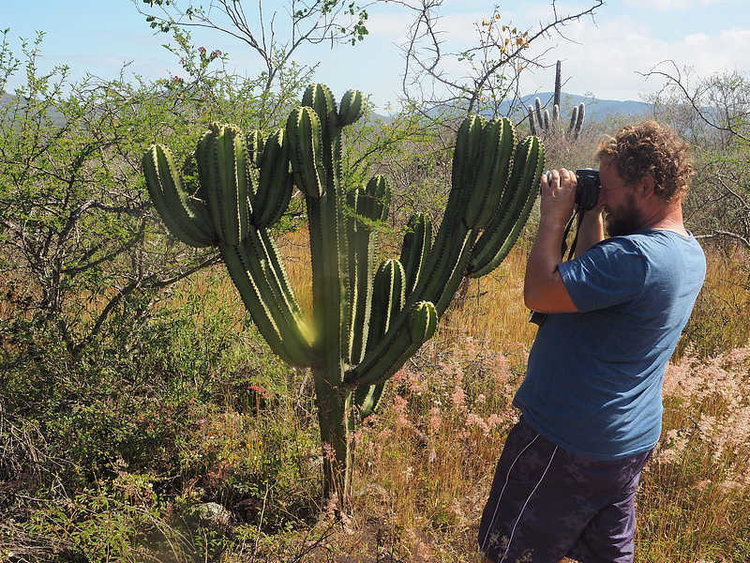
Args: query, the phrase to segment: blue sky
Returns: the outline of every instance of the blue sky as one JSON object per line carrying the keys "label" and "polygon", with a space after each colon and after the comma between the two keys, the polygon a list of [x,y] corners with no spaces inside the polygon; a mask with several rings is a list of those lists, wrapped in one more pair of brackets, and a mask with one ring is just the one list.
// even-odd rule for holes
{"label": "blue sky", "polygon": [[[551,49],[545,57],[552,65],[557,58],[564,60],[565,90],[576,94],[592,94],[601,99],[640,99],[659,88],[660,82],[639,76],[664,60],[673,59],[679,67],[688,66],[696,77],[736,70],[750,76],[750,7],[745,0],[608,0],[592,18],[587,18],[565,28],[565,37],[551,37],[538,48]],[[129,0],[1,0],[0,29],[9,28],[12,43],[17,47],[19,37],[32,38],[37,30],[46,32],[41,68],[64,63],[69,65],[75,78],[87,72],[104,77],[116,77],[123,63],[133,61],[127,71],[154,79],[180,72],[175,57],[161,47],[168,37],[154,34]],[[332,51],[323,45],[300,52],[302,62],[320,62],[315,79],[327,83],[339,93],[353,86],[369,94],[380,108],[398,99],[403,61],[398,45],[403,43],[410,16],[395,5],[370,8],[369,37],[356,47],[341,46]],[[496,3],[471,0],[444,0],[440,30],[447,47],[468,47],[474,43],[474,25],[490,14]],[[194,33],[195,42],[211,50],[218,48],[230,54],[230,68],[239,74],[253,76],[261,68],[247,47],[217,34]],[[551,14],[550,1],[498,2],[504,21],[523,29],[536,27]],[[528,93],[552,89],[554,68],[528,73],[523,84]],[[584,0],[557,0],[558,13],[591,3]],[[265,0],[265,13],[270,14],[275,7],[283,15],[286,4],[281,0]],[[258,4],[254,0],[248,3],[248,11]]]}

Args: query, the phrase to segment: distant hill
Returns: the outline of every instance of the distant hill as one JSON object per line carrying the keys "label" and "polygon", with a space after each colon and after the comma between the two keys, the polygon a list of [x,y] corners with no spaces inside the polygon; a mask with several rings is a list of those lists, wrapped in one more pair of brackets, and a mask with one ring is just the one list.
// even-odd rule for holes
{"label": "distant hill", "polygon": [[[564,122],[570,118],[572,108],[584,101],[586,108],[586,120],[590,122],[603,120],[614,116],[637,117],[646,117],[651,115],[652,108],[651,104],[638,101],[622,101],[599,99],[593,97],[562,93],[561,118]],[[523,105],[527,107],[534,104],[535,98],[539,97],[543,105],[551,111],[553,95],[551,92],[540,92],[522,97]],[[15,97],[3,92],[0,96],[0,106],[10,105]],[[65,119],[54,111],[51,116],[55,125],[62,125]],[[391,121],[391,116],[375,113],[375,119],[383,121],[387,123]],[[501,105],[501,112],[507,115],[510,104],[506,102]]]}
{"label": "distant hill", "polygon": [[[585,103],[586,119],[590,121],[599,121],[614,116],[637,117],[646,117],[651,115],[652,105],[644,102],[636,101],[622,101],[598,99],[593,97],[562,93],[561,98],[561,120],[570,119],[572,108],[578,106],[581,102]],[[535,98],[539,98],[543,106],[547,107],[551,114],[553,96],[553,92],[542,92],[525,96],[522,99],[526,107],[534,104]]]}
{"label": "distant hill", "polygon": [[[59,111],[52,109],[48,114],[54,126],[59,127],[63,126],[65,123],[65,118]],[[15,103],[17,97],[6,93],[2,93],[0,96],[0,107],[9,106]],[[22,104],[21,102],[20,107],[25,107],[23,102]]]}
{"label": "distant hill", "polygon": [[[601,121],[616,116],[634,118],[643,118],[650,117],[652,113],[652,104],[638,101],[623,101],[599,99],[591,96],[583,96],[574,94],[562,93],[561,98],[561,118],[564,122],[570,119],[572,108],[578,106],[581,102],[585,103],[586,119],[589,123]],[[535,99],[539,98],[543,106],[552,113],[552,101],[554,96],[552,92],[541,92],[522,96],[523,111],[520,106],[516,105],[516,112],[511,118],[518,121],[525,117],[529,105],[534,105]],[[500,104],[500,115],[509,115],[511,104],[509,100]],[[427,111],[429,115],[438,115],[447,113],[441,108],[437,107]]]}

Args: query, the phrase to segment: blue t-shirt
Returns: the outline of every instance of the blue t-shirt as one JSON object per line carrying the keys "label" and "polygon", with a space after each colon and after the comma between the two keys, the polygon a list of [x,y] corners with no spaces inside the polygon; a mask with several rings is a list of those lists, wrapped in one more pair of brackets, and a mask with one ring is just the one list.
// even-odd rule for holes
{"label": "blue t-shirt", "polygon": [[579,257],[559,265],[561,277],[578,313],[548,315],[538,332],[529,357],[527,374],[513,401],[522,412],[527,423],[545,438],[574,453],[600,460],[615,459],[647,451],[655,446],[661,433],[662,404],[661,391],[665,366],[672,355],[704,280],[706,268],[704,253],[694,237],[686,237],[669,230],[644,230],[631,235],[609,238],[595,245]]}

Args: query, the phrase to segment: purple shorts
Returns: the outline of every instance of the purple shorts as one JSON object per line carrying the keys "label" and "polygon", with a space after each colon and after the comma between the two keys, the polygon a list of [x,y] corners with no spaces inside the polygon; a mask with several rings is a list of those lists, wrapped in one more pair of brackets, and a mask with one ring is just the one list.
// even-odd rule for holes
{"label": "purple shorts", "polygon": [[585,563],[593,562],[624,563],[633,561],[635,519],[634,500],[642,469],[651,455],[650,451],[616,461],[599,461],[572,454],[543,438],[522,420],[509,433],[494,476],[489,498],[483,513],[478,536],[480,550],[492,561],[507,563],[521,561],[525,562],[556,563],[566,556]]}

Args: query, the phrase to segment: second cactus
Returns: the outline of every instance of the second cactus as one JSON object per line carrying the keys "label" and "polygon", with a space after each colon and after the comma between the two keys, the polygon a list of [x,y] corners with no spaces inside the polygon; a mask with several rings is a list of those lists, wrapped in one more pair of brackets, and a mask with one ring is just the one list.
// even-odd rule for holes
{"label": "second cactus", "polygon": [[[543,145],[535,136],[518,141],[513,124],[506,118],[488,121],[478,116],[467,117],[459,128],[453,161],[452,190],[437,234],[425,214],[411,217],[399,257],[375,264],[377,223],[387,218],[390,193],[383,177],[373,177],[366,185],[345,194],[341,174],[341,131],[361,117],[364,107],[362,92],[349,90],[338,105],[329,88],[318,83],[307,88],[300,107],[291,112],[284,127],[264,137],[257,132],[246,135],[234,126],[213,124],[196,149],[200,186],[196,194],[186,194],[169,149],[156,144],[145,153],[142,165],[151,197],[168,230],[190,246],[217,246],[250,316],[273,351],[292,365],[311,367],[314,378],[324,462],[324,496],[345,504],[350,494],[353,452],[351,435],[356,423],[376,410],[387,381],[435,331],[437,324],[464,276],[484,276],[501,262],[515,242],[531,211],[544,162]],[[305,197],[311,250],[313,309],[310,320],[302,315],[269,229],[287,207],[295,184]]]}

